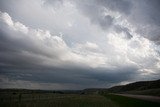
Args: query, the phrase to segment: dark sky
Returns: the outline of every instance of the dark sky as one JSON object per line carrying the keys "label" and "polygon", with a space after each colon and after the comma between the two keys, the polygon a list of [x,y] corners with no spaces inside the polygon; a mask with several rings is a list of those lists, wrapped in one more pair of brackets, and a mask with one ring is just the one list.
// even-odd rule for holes
{"label": "dark sky", "polygon": [[0,0],[0,88],[17,88],[40,89],[81,89],[95,87],[108,87],[120,84],[124,84],[135,81],[158,79],[160,78],[160,0]]}

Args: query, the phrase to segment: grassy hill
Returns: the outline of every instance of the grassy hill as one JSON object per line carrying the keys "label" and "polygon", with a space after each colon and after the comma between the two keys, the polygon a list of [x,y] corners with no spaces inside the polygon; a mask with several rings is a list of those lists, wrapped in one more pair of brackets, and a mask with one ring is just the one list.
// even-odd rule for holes
{"label": "grassy hill", "polygon": [[102,93],[122,93],[135,94],[150,95],[156,96],[160,96],[160,78],[159,80],[149,81],[141,81],[128,84],[124,85],[115,86],[107,89],[101,88],[91,88],[83,90],[82,92],[86,94],[91,93],[99,93],[97,92]]}
{"label": "grassy hill", "polygon": [[151,95],[160,96],[160,80],[155,80],[157,81],[143,81],[132,83],[125,85],[116,86],[108,89],[103,88],[93,88],[81,90],[38,90],[18,89],[0,89],[0,106],[3,107],[22,107],[20,106],[27,107],[143,107],[141,106],[148,107],[159,106],[160,104],[160,103],[157,103],[148,101],[144,101],[139,99],[129,98],[127,97],[110,94],[108,93],[123,93],[136,94],[140,94]]}
{"label": "grassy hill", "polygon": [[123,93],[136,94],[151,95],[160,96],[160,78],[159,80],[149,81],[141,81],[137,82],[124,85],[116,86],[112,87],[108,89],[104,90],[103,91],[111,93]]}

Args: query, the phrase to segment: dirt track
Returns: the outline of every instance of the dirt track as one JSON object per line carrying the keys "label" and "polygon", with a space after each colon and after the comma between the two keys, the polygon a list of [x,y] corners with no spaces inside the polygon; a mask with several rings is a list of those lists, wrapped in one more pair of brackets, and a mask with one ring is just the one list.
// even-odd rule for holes
{"label": "dirt track", "polygon": [[116,94],[114,95],[119,95],[133,98],[145,100],[155,102],[159,102],[160,104],[160,97],[153,96],[143,95],[138,95],[124,94]]}

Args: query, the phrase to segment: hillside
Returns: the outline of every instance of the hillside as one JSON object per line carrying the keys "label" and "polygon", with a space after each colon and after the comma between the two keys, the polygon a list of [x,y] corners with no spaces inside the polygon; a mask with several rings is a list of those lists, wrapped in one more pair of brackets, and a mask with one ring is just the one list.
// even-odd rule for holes
{"label": "hillside", "polygon": [[160,78],[159,80],[149,81],[141,81],[137,82],[124,85],[116,86],[110,88],[105,90],[105,92],[118,93],[123,93],[136,94],[151,95],[153,95],[160,96]]}
{"label": "hillside", "polygon": [[92,93],[105,93],[103,92],[108,93],[121,93],[136,94],[149,95],[160,96],[160,78],[159,80],[149,81],[141,81],[128,84],[124,85],[115,86],[107,89],[108,88],[104,89],[106,88],[93,88],[85,89],[84,88],[83,93],[87,94]]}
{"label": "hillside", "polygon": [[128,85],[117,86],[110,88],[107,90],[120,92],[125,91],[130,91],[137,90],[135,91],[145,90],[152,89],[156,89],[160,88],[160,78],[159,80],[151,81],[141,81],[133,83],[127,84]]}

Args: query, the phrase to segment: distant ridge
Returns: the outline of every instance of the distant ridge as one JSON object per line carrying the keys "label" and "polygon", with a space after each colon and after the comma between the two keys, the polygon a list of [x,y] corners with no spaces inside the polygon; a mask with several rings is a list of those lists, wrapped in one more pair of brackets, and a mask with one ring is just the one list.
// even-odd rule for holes
{"label": "distant ridge", "polygon": [[110,88],[92,88],[84,89],[83,92],[87,94],[94,93],[121,93],[134,94],[143,95],[147,95],[160,96],[160,78],[159,80],[147,81],[140,81],[132,83],[131,83],[124,85],[114,86]]}
{"label": "distant ridge", "polygon": [[139,91],[151,89],[156,89],[160,88],[160,78],[159,80],[149,81],[141,81],[128,84],[125,85],[115,86],[108,89],[107,90],[111,92],[119,92],[130,91],[134,91],[132,90],[137,91]]}
{"label": "distant ridge", "polygon": [[110,88],[89,88],[82,90],[41,90],[25,89],[0,89],[0,94],[1,92],[5,93],[4,92],[8,93],[12,92],[27,93],[53,93],[68,94],[72,93],[77,94],[91,94],[95,93],[93,94],[104,93],[123,93],[134,94],[149,95],[160,96],[160,78],[159,80],[149,81],[140,81],[132,83],[131,83],[124,85],[115,86]]}

